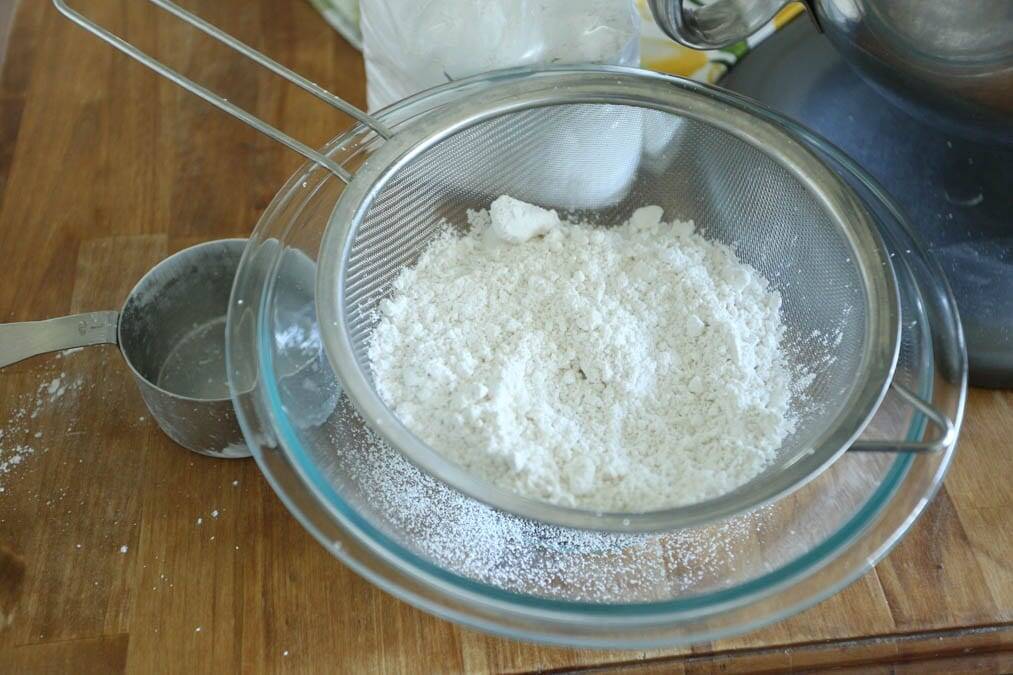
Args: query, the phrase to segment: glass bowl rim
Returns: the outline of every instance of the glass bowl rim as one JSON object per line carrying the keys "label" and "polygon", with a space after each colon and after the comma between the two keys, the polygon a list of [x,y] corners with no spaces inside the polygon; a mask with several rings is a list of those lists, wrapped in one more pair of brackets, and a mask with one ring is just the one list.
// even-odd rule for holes
{"label": "glass bowl rim", "polygon": [[[737,608],[801,581],[831,563],[874,525],[910,472],[913,463],[924,458],[898,454],[881,485],[843,526],[815,547],[776,570],[736,586],[701,595],[651,603],[605,604],[576,602],[536,597],[507,591],[451,573],[423,560],[436,574],[431,576],[425,569],[414,568],[394,551],[383,552],[369,535],[374,528],[349,507],[352,517],[338,523],[344,534],[354,538],[398,570],[445,594],[469,601],[501,603],[512,612],[534,610],[542,615],[574,621],[602,619],[656,619],[684,622],[698,618],[703,612],[686,615],[687,611],[707,609],[710,616],[732,602]],[[826,598],[856,579],[879,561],[906,532],[941,484],[954,452],[955,444],[942,453],[923,497],[909,515],[878,544],[875,555],[839,576],[836,582],[775,613],[728,628],[704,632],[688,639],[649,641],[577,638],[560,640],[559,636],[504,628],[501,622],[479,620],[460,609],[436,602],[398,583],[343,552],[333,539],[324,535],[289,497],[263,456],[264,448],[257,442],[250,443],[257,461],[272,487],[299,522],[338,558],[379,587],[432,613],[500,634],[537,641],[594,646],[653,646],[708,639],[741,632],[791,615]],[[839,150],[805,128],[738,95],[714,89],[717,96],[731,98],[784,125],[834,159],[885,204],[903,229],[910,229],[879,186]],[[380,114],[388,114],[415,106],[428,95],[487,80],[487,75],[452,83],[410,98],[387,109]],[[317,167],[307,163],[290,178],[274,199],[283,203]],[[240,422],[249,441],[258,437],[240,402],[240,391],[233,386],[233,396]],[[244,256],[243,265],[275,211],[273,202],[257,225]],[[954,422],[960,427],[966,395],[966,355]],[[276,431],[280,428],[277,415],[285,416],[278,399],[266,421]],[[337,137],[324,147],[332,152],[353,137],[355,129]],[[907,437],[919,437],[926,421],[916,413]],[[943,279],[941,289],[955,318],[952,295]],[[258,335],[262,333],[266,313],[259,308]],[[936,265],[920,248],[916,251],[933,269]],[[731,598],[728,593],[743,588],[749,592]],[[789,569],[791,573],[780,580],[771,576]],[[459,580],[466,582],[462,589],[447,585]],[[233,343],[235,325],[228,330],[228,342]],[[257,352],[268,345],[258,337]],[[333,517],[334,511],[318,503],[327,515]],[[229,360],[235,357],[232,345],[226,350]],[[305,475],[298,469],[304,487],[308,487]],[[233,301],[230,305],[229,320],[233,324]],[[717,598],[717,603],[703,603],[707,598]],[[286,447],[287,461],[292,461],[290,450]],[[962,336],[958,334],[955,339],[962,347]],[[417,557],[396,544],[396,548]]]}

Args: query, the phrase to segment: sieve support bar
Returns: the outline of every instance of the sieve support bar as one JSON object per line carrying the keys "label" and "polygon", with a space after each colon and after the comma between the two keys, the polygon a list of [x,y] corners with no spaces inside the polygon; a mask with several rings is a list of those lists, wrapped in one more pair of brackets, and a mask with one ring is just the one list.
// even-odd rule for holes
{"label": "sieve support bar", "polygon": [[903,399],[922,414],[938,429],[938,434],[933,440],[919,441],[865,440],[856,441],[850,448],[851,451],[864,452],[883,452],[896,453],[901,452],[924,453],[934,453],[943,451],[956,441],[957,429],[953,422],[929,402],[924,400],[896,381],[891,384],[892,389]]}
{"label": "sieve support bar", "polygon": [[[328,170],[345,183],[351,180],[351,174],[330,158],[288,135],[219,95],[172,69],[130,43],[68,6],[65,0],[52,0],[56,9],[74,23],[191,93]],[[266,68],[368,126],[384,138],[389,138],[391,132],[374,118],[335,95],[313,83],[189,12],[166,0],[148,0],[152,3]]]}
{"label": "sieve support bar", "polygon": [[391,137],[392,132],[378,120],[348,102],[275,61],[194,14],[180,7],[169,0],[148,0],[154,4],[260,65],[315,96],[369,127],[386,140]]}

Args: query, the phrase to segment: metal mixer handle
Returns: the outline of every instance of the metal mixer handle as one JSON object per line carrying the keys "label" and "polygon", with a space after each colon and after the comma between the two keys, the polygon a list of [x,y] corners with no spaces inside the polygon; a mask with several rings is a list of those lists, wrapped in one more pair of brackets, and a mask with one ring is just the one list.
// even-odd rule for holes
{"label": "metal mixer handle", "polygon": [[933,440],[918,441],[868,440],[854,442],[850,448],[851,451],[868,452],[900,452],[931,453],[943,451],[956,441],[957,429],[954,422],[928,402],[924,400],[899,383],[895,381],[891,384],[892,389],[936,426],[939,432]]}
{"label": "metal mixer handle", "polygon": [[0,324],[0,369],[9,365],[31,357],[51,352],[100,344],[117,344],[118,311],[99,311],[36,321],[5,324]]}
{"label": "metal mixer handle", "polygon": [[[351,174],[334,161],[206,88],[167,66],[118,36],[69,7],[64,0],[52,0],[57,10],[78,25],[186,90],[327,169],[347,184],[351,179]],[[391,131],[379,121],[351,104],[268,57],[186,10],[167,0],[149,0],[149,1],[262,66],[368,126],[385,139],[391,137]]]}
{"label": "metal mixer handle", "polygon": [[[790,0],[720,0],[697,6],[687,6],[687,0],[648,0],[651,10],[659,27],[672,39],[690,48],[703,50],[724,48],[747,38],[768,23]],[[812,11],[811,0],[802,1],[815,21],[816,14]]]}

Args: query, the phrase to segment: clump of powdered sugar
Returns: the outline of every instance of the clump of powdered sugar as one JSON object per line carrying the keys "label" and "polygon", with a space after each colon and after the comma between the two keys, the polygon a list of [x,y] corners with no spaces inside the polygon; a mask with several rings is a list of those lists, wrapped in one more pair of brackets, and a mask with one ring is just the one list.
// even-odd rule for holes
{"label": "clump of powdered sugar", "polygon": [[369,356],[378,393],[406,425],[445,456],[484,479],[521,494],[561,504],[616,511],[642,511],[697,502],[733,490],[760,473],[795,427],[789,411],[793,380],[781,346],[780,296],[756,270],[740,261],[729,247],[703,238],[690,222],[664,222],[660,206],[639,208],[626,223],[608,229],[560,221],[555,213],[503,196],[487,211],[470,213],[471,230],[462,236],[448,231],[433,241],[416,264],[398,276],[369,343]]}

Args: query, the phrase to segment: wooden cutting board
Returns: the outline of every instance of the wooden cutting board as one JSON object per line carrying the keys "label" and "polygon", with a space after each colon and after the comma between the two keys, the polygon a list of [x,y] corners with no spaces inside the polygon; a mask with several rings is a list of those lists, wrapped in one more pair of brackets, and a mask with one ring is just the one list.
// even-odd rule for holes
{"label": "wooden cutting board", "polygon": [[[1010,478],[1013,474],[1013,393],[971,391],[961,447],[945,486],[905,540],[876,569],[836,596],[791,619],[744,636],[683,649],[633,653],[547,648],[491,637],[431,617],[374,588],[331,557],[289,515],[250,461],[218,461],[187,453],[166,440],[150,420],[114,347],[100,347],[65,356],[46,356],[0,371],[0,448],[32,447],[24,462],[0,475],[0,540],[24,559],[26,570],[13,624],[0,632],[0,672],[223,672],[248,671],[491,672],[618,666],[640,672],[703,672],[848,666],[856,670],[1013,670],[1013,535]],[[0,320],[15,321],[118,306],[139,276],[163,256],[198,241],[248,234],[278,188],[301,160],[130,61],[56,14],[46,0],[23,0],[16,12],[0,86]],[[77,0],[77,5],[160,58],[315,146],[349,125],[340,115],[175,23],[147,3],[130,0]],[[362,59],[300,0],[191,0],[186,6],[358,105],[365,104]],[[47,392],[54,378],[65,391],[55,398]]]}

